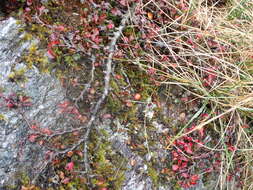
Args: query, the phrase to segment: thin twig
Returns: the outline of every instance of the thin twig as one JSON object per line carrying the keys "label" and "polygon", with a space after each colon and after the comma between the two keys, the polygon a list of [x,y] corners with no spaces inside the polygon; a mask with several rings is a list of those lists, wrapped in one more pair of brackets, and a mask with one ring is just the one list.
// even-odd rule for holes
{"label": "thin twig", "polygon": [[91,77],[88,83],[86,85],[85,83],[85,88],[81,91],[80,95],[76,98],[75,99],[75,106],[78,107],[78,101],[83,100],[83,98],[88,89],[91,87],[91,84],[94,80],[95,64],[95,60],[96,61],[94,54],[91,59],[92,61]]}
{"label": "thin twig", "polygon": [[87,141],[89,137],[90,133],[92,129],[93,125],[92,125],[95,120],[97,113],[108,94],[109,93],[110,85],[110,79],[112,71],[112,62],[114,51],[115,53],[116,45],[117,41],[120,37],[124,28],[125,28],[128,18],[129,20],[130,14],[131,13],[127,13],[121,22],[121,23],[116,32],[114,32],[114,37],[113,37],[109,46],[109,55],[107,59],[106,66],[106,68],[104,80],[104,88],[103,93],[101,97],[98,101],[93,111],[92,110],[92,115],[90,120],[88,124],[87,125],[87,130],[82,140],[84,143],[84,150],[83,148],[84,158],[85,167],[86,173],[89,169],[89,166],[87,152]]}

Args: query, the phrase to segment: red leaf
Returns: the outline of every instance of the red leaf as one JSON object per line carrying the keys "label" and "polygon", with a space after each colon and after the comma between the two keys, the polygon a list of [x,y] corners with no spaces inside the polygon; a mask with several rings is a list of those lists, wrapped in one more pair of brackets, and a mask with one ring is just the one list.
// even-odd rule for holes
{"label": "red leaf", "polygon": [[192,185],[196,185],[198,183],[195,181],[190,181],[191,186]]}
{"label": "red leaf", "polygon": [[112,23],[111,20],[107,26],[108,29],[113,29],[114,27],[113,21]]}
{"label": "red leaf", "polygon": [[30,102],[30,98],[26,96],[19,96],[19,100],[24,103],[29,103]]}
{"label": "red leaf", "polygon": [[41,133],[48,135],[51,135],[52,133],[52,131],[50,129],[46,128],[42,129],[41,128]]}
{"label": "red leaf", "polygon": [[49,49],[48,49],[47,53],[49,58],[52,59],[53,59],[57,56],[56,55],[51,48]]}
{"label": "red leaf", "polygon": [[200,137],[203,137],[204,135],[204,128],[203,127],[198,130]]}
{"label": "red leaf", "polygon": [[237,148],[231,145],[228,145],[228,150],[232,152],[234,152],[236,149]]}
{"label": "red leaf", "polygon": [[59,25],[55,27],[55,30],[62,32],[63,32],[67,29],[62,25]]}
{"label": "red leaf", "polygon": [[189,162],[187,161],[189,161],[186,157],[181,155],[180,157],[181,161]]}
{"label": "red leaf", "polygon": [[124,6],[127,6],[127,1],[125,0],[120,0],[120,4]]}
{"label": "red leaf", "polygon": [[113,8],[112,10],[111,8],[111,12],[114,16],[121,15],[122,15],[121,11],[119,9],[115,8]]}
{"label": "red leaf", "polygon": [[27,0],[26,2],[28,6],[32,5],[33,0]]}
{"label": "red leaf", "polygon": [[188,174],[184,172],[184,173],[181,174],[182,177],[187,178],[189,177],[189,174]]}
{"label": "red leaf", "polygon": [[106,13],[102,13],[99,18],[99,22],[102,23],[107,17]]}
{"label": "red leaf", "polygon": [[249,128],[249,125],[245,124],[240,127],[244,128]]}
{"label": "red leaf", "polygon": [[45,154],[45,158],[46,160],[50,159],[53,154],[53,152],[51,151],[47,151]]}
{"label": "red leaf", "polygon": [[69,162],[65,167],[65,170],[70,171],[72,171],[74,168],[74,163],[73,162]]}
{"label": "red leaf", "polygon": [[45,11],[46,10],[45,6],[42,6],[37,8],[39,11],[39,16],[42,15]]}
{"label": "red leaf", "polygon": [[16,105],[12,103],[8,103],[5,105],[9,108],[15,108],[16,106]]}
{"label": "red leaf", "polygon": [[112,115],[108,113],[106,114],[105,114],[101,117],[104,119],[111,119],[112,117]]}
{"label": "red leaf", "polygon": [[29,134],[28,140],[31,142],[35,142],[35,141],[38,136],[39,135],[32,134],[30,136]]}
{"label": "red leaf", "polygon": [[173,165],[172,168],[173,171],[177,171],[179,168],[179,166],[177,165]]}
{"label": "red leaf", "polygon": [[[102,38],[101,38],[98,36],[97,36],[91,40],[93,40],[94,43],[95,41],[95,44],[100,44],[98,43],[102,42]],[[95,48],[99,48],[97,47],[95,46]]]}
{"label": "red leaf", "polygon": [[187,167],[187,162],[182,162],[181,166],[179,167],[181,168],[183,168]]}
{"label": "red leaf", "polygon": [[176,144],[180,146],[180,145],[184,146],[185,144],[185,142],[181,140],[177,140],[176,143]]}
{"label": "red leaf", "polygon": [[153,68],[149,68],[147,71],[147,72],[149,75],[153,75],[156,74],[156,70]]}
{"label": "red leaf", "polygon": [[50,48],[61,43],[60,42],[59,40],[54,40],[52,41],[48,44],[49,49]]}
{"label": "red leaf", "polygon": [[70,182],[70,178],[64,178],[61,182],[61,183],[66,184],[68,184]]}
{"label": "red leaf", "polygon": [[59,104],[58,106],[61,108],[67,108],[70,104],[70,102],[68,101],[64,101],[64,102]]}
{"label": "red leaf", "polygon": [[36,130],[38,129],[38,126],[34,125],[33,126],[32,124],[31,129]]}
{"label": "red leaf", "polygon": [[93,34],[91,36],[92,41],[95,37],[99,35],[99,29],[98,28],[94,28],[93,30]]}
{"label": "red leaf", "polygon": [[43,145],[44,144],[44,140],[40,140],[38,143],[39,145]]}
{"label": "red leaf", "polygon": [[81,157],[83,156],[83,153],[80,151],[75,151],[76,154]]}
{"label": "red leaf", "polygon": [[188,182],[179,181],[180,186],[183,188],[189,188],[190,186],[188,183]]}
{"label": "red leaf", "polygon": [[206,168],[205,171],[207,173],[209,173],[213,171],[213,168]]}
{"label": "red leaf", "polygon": [[184,136],[184,140],[186,140],[190,142],[193,141],[193,138],[188,136]]}
{"label": "red leaf", "polygon": [[191,185],[195,185],[198,179],[199,179],[199,175],[195,174],[194,176],[193,174],[190,178],[190,183]]}
{"label": "red leaf", "polygon": [[193,154],[192,148],[192,144],[188,143],[184,146],[184,150],[189,154]]}
{"label": "red leaf", "polygon": [[53,46],[60,44],[60,41],[58,40],[54,40],[49,43],[47,48],[47,52],[50,58],[52,58],[52,59],[56,57],[56,55],[53,50],[53,48],[52,50]]}
{"label": "red leaf", "polygon": [[232,175],[228,175],[226,178],[227,181],[232,181],[233,176]]}
{"label": "red leaf", "polygon": [[94,14],[93,17],[93,22],[96,23],[98,22],[99,16],[96,14]]}
{"label": "red leaf", "polygon": [[75,115],[80,115],[80,114],[77,108],[73,107],[70,112],[71,113]]}
{"label": "red leaf", "polygon": [[177,160],[179,155],[178,154],[176,151],[173,151],[172,154],[173,160]]}
{"label": "red leaf", "polygon": [[210,117],[209,116],[209,114],[205,113],[201,114],[201,117],[206,118]]}

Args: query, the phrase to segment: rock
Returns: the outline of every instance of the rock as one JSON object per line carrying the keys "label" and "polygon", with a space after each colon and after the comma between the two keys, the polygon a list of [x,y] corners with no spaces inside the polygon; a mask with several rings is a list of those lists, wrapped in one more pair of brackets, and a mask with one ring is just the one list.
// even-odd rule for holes
{"label": "rock", "polygon": [[[21,43],[21,39],[24,33],[19,32],[20,26],[14,18],[10,18],[0,22],[0,89],[3,89],[3,96],[9,96],[10,94],[21,93],[31,98],[32,104],[31,106],[27,107],[24,113],[28,120],[37,122],[41,128],[48,128],[67,127],[68,122],[61,118],[62,117],[57,111],[57,106],[65,97],[65,91],[61,86],[59,81],[50,75],[42,74],[35,68],[28,70],[24,74],[27,79],[22,86],[14,82],[11,82],[8,77],[14,68],[26,68],[25,64],[17,62],[19,57],[28,49],[32,42],[28,41]],[[23,117],[21,115],[16,109],[10,109],[5,106],[6,102],[0,98],[0,113],[6,119],[0,121],[0,189],[4,189],[4,187],[16,184],[18,178],[17,174],[27,174],[34,176],[44,161],[44,155],[43,148],[38,145],[30,143],[27,139],[29,128]]]}

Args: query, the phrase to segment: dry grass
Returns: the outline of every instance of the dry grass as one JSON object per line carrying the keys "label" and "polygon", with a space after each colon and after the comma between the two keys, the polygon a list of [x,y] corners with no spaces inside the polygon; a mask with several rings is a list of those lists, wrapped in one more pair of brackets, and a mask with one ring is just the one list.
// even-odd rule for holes
{"label": "dry grass", "polygon": [[[132,57],[141,68],[147,70],[154,69],[156,72],[156,80],[163,84],[176,84],[186,90],[191,92],[197,99],[200,99],[207,104],[211,105],[210,117],[198,123],[196,128],[185,133],[184,127],[172,140],[168,147],[173,146],[173,141],[196,130],[212,125],[214,130],[219,133],[218,142],[215,147],[205,147],[216,151],[220,151],[222,159],[220,171],[219,182],[216,187],[220,189],[227,187],[227,189],[235,188],[226,179],[228,175],[232,170],[236,175],[240,175],[243,182],[243,189],[253,189],[253,170],[252,166],[253,162],[253,132],[252,128],[253,108],[253,19],[253,1],[249,0],[232,0],[228,1],[224,4],[208,5],[207,0],[191,0],[187,2],[189,8],[186,10],[179,10],[177,1],[165,1],[168,7],[171,7],[180,13],[174,20],[155,29],[149,25],[142,26],[147,31],[152,31],[154,36],[146,41],[149,51],[145,51],[142,56],[136,56],[132,49]],[[152,10],[155,17],[158,11],[163,12],[169,21],[171,17],[157,1],[152,0],[143,4],[141,8],[146,11]],[[229,151],[226,141],[228,136],[233,139],[233,145],[236,151]],[[132,21],[133,26],[136,26],[135,20],[141,19],[137,16]],[[135,41],[140,44],[144,43],[136,36]],[[153,17],[147,23],[157,23]],[[168,58],[167,60],[161,59],[165,54]],[[140,18],[146,19],[144,15]],[[237,170],[240,165],[240,172]],[[249,128],[245,128],[248,124]]]}

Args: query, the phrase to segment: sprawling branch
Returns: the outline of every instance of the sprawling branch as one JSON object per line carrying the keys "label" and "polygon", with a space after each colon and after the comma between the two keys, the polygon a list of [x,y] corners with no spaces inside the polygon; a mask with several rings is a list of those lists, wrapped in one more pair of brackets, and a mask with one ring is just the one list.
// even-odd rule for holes
{"label": "sprawling branch", "polygon": [[[110,43],[107,48],[109,53],[108,57],[106,60],[106,68],[104,72],[105,73],[104,80],[104,87],[103,92],[101,96],[91,111],[91,115],[89,121],[86,125],[78,127],[79,128],[74,128],[71,130],[65,131],[50,135],[44,135],[46,139],[50,139],[53,137],[60,135],[64,135],[72,132],[77,131],[85,130],[84,136],[72,146],[67,148],[63,150],[51,149],[50,147],[46,147],[54,153],[50,155],[50,159],[44,164],[41,170],[35,178],[34,177],[33,183],[35,183],[37,179],[40,174],[54,158],[60,155],[63,155],[70,151],[77,149],[81,144],[84,144],[83,152],[84,154],[85,173],[89,173],[90,169],[88,158],[87,145],[89,137],[93,127],[94,127],[94,121],[96,120],[97,116],[98,113],[102,105],[109,93],[110,89],[110,81],[112,72],[112,68],[113,56],[115,52],[117,44],[117,42],[121,35],[123,30],[124,29],[131,14],[131,10],[125,15],[124,15],[120,25],[115,31]],[[81,94],[76,101],[76,102],[82,98],[90,86],[94,79],[94,63],[93,61],[92,73],[92,77],[91,81],[87,84],[86,88],[81,93]],[[93,59],[94,61],[94,56]]]}
{"label": "sprawling branch", "polygon": [[95,120],[97,114],[101,106],[105,99],[108,95],[110,88],[110,79],[112,71],[112,62],[114,51],[115,53],[116,45],[117,41],[120,37],[124,28],[125,28],[127,21],[129,18],[131,13],[127,13],[127,15],[125,15],[122,21],[116,32],[114,32],[114,35],[109,46],[109,55],[106,62],[106,68],[104,80],[104,90],[102,95],[95,106],[93,112],[92,110],[92,115],[90,120],[87,126],[87,130],[82,140],[84,143],[84,151],[83,149],[84,155],[84,160],[86,171],[89,170],[88,158],[87,151],[87,143],[90,133],[92,129],[93,125],[92,125]]}

